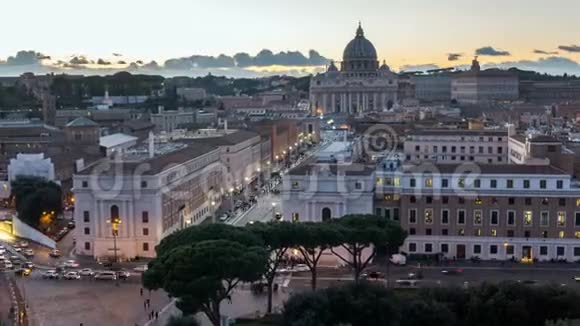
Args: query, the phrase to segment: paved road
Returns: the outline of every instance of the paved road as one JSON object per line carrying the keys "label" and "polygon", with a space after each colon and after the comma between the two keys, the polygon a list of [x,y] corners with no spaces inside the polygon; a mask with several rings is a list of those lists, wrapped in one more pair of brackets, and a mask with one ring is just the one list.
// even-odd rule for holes
{"label": "paved road", "polygon": [[250,209],[238,218],[231,221],[234,226],[243,226],[247,224],[251,221],[260,222],[267,222],[273,219],[275,210],[277,213],[280,209],[280,201],[279,196],[271,193],[266,194],[268,195],[260,196],[257,200],[257,204],[253,205]]}

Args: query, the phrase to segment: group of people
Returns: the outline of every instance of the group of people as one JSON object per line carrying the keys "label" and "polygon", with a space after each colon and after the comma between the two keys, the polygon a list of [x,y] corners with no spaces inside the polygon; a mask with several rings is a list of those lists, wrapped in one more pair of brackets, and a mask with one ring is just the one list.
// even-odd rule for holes
{"label": "group of people", "polygon": [[[151,294],[151,290],[149,290],[149,298],[144,299],[144,309],[147,313],[147,316],[149,321],[154,320],[158,320],[159,318],[159,312],[151,309],[151,302],[150,298]],[[143,288],[140,288],[140,296],[143,297],[144,293],[144,292]],[[138,326],[137,324],[134,326]]]}

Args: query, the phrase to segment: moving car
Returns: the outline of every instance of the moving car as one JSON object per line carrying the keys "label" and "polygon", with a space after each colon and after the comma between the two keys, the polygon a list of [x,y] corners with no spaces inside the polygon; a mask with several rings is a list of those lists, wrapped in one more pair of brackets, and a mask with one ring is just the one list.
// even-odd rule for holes
{"label": "moving car", "polygon": [[117,271],[117,278],[123,280],[127,280],[129,278],[130,274],[130,272],[122,269],[122,270]]}
{"label": "moving car", "polygon": [[49,256],[55,258],[59,258],[61,255],[60,251],[57,249],[55,249],[50,252]]}
{"label": "moving car", "polygon": [[88,268],[84,268],[79,271],[79,274],[82,276],[94,276],[95,272],[92,269]]}
{"label": "moving car", "polygon": [[64,274],[64,279],[69,280],[79,280],[81,277],[78,272],[74,271],[70,271]]}
{"label": "moving car", "polygon": [[115,272],[111,271],[104,271],[96,274],[95,273],[94,279],[97,280],[115,280],[117,279],[117,275]]}
{"label": "moving car", "polygon": [[19,246],[22,248],[27,248],[29,244],[27,241],[23,240],[19,242]]}
{"label": "moving car", "polygon": [[31,269],[22,267],[15,271],[15,274],[19,276],[29,276],[31,272]]}
{"label": "moving car", "polygon": [[463,269],[458,268],[456,269],[446,269],[441,271],[442,274],[447,275],[458,275],[463,273]]}
{"label": "moving car", "polygon": [[305,264],[298,264],[292,268],[292,271],[295,272],[306,272],[310,271],[309,267]]}
{"label": "moving car", "polygon": [[365,273],[364,273],[360,275],[364,278],[373,279],[377,279],[384,278],[384,277],[383,273],[376,271],[372,271]]}
{"label": "moving car", "polygon": [[59,277],[59,273],[55,270],[49,270],[43,273],[42,274],[42,278],[45,279],[58,279]]}
{"label": "moving car", "polygon": [[580,282],[580,276],[576,276],[573,278],[575,282]]}
{"label": "moving car", "polygon": [[408,286],[412,287],[417,286],[419,282],[418,280],[401,279],[396,281],[396,285],[401,286]]}
{"label": "moving car", "polygon": [[141,265],[136,267],[132,270],[135,272],[142,273],[148,270],[148,265]]}
{"label": "moving car", "polygon": [[7,260],[4,260],[4,267],[7,269],[12,269],[14,267],[11,261]]}
{"label": "moving car", "polygon": [[26,249],[21,253],[26,257],[33,257],[34,255],[34,251],[31,249]]}
{"label": "moving car", "polygon": [[70,268],[78,268],[80,266],[79,263],[74,260],[67,260],[64,264],[65,267]]}

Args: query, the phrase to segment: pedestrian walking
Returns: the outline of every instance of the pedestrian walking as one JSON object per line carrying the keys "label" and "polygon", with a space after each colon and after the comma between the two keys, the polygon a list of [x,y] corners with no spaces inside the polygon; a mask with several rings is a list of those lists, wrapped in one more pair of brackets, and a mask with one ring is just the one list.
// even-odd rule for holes
{"label": "pedestrian walking", "polygon": [[143,296],[143,288],[140,288],[140,296]]}
{"label": "pedestrian walking", "polygon": [[145,300],[144,303],[144,309],[147,310],[147,300]]}
{"label": "pedestrian walking", "polygon": [[159,316],[159,312],[157,310],[155,313],[155,319],[157,320]]}
{"label": "pedestrian walking", "polygon": [[147,305],[147,307],[150,307],[150,299],[148,299],[150,298],[146,299]]}

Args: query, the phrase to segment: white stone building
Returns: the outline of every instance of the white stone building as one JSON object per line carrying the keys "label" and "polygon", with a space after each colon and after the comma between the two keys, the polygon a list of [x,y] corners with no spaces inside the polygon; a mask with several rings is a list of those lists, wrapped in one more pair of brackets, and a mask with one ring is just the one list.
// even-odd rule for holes
{"label": "white stone building", "polygon": [[390,70],[386,63],[379,67],[376,50],[373,44],[365,38],[363,30],[359,23],[355,38],[344,48],[343,60],[340,64],[340,71],[332,61],[326,72],[313,77],[310,84],[310,101],[313,114],[327,114],[332,113],[353,114],[360,114],[366,111],[382,111],[390,108],[397,102],[398,82],[398,76]]}

